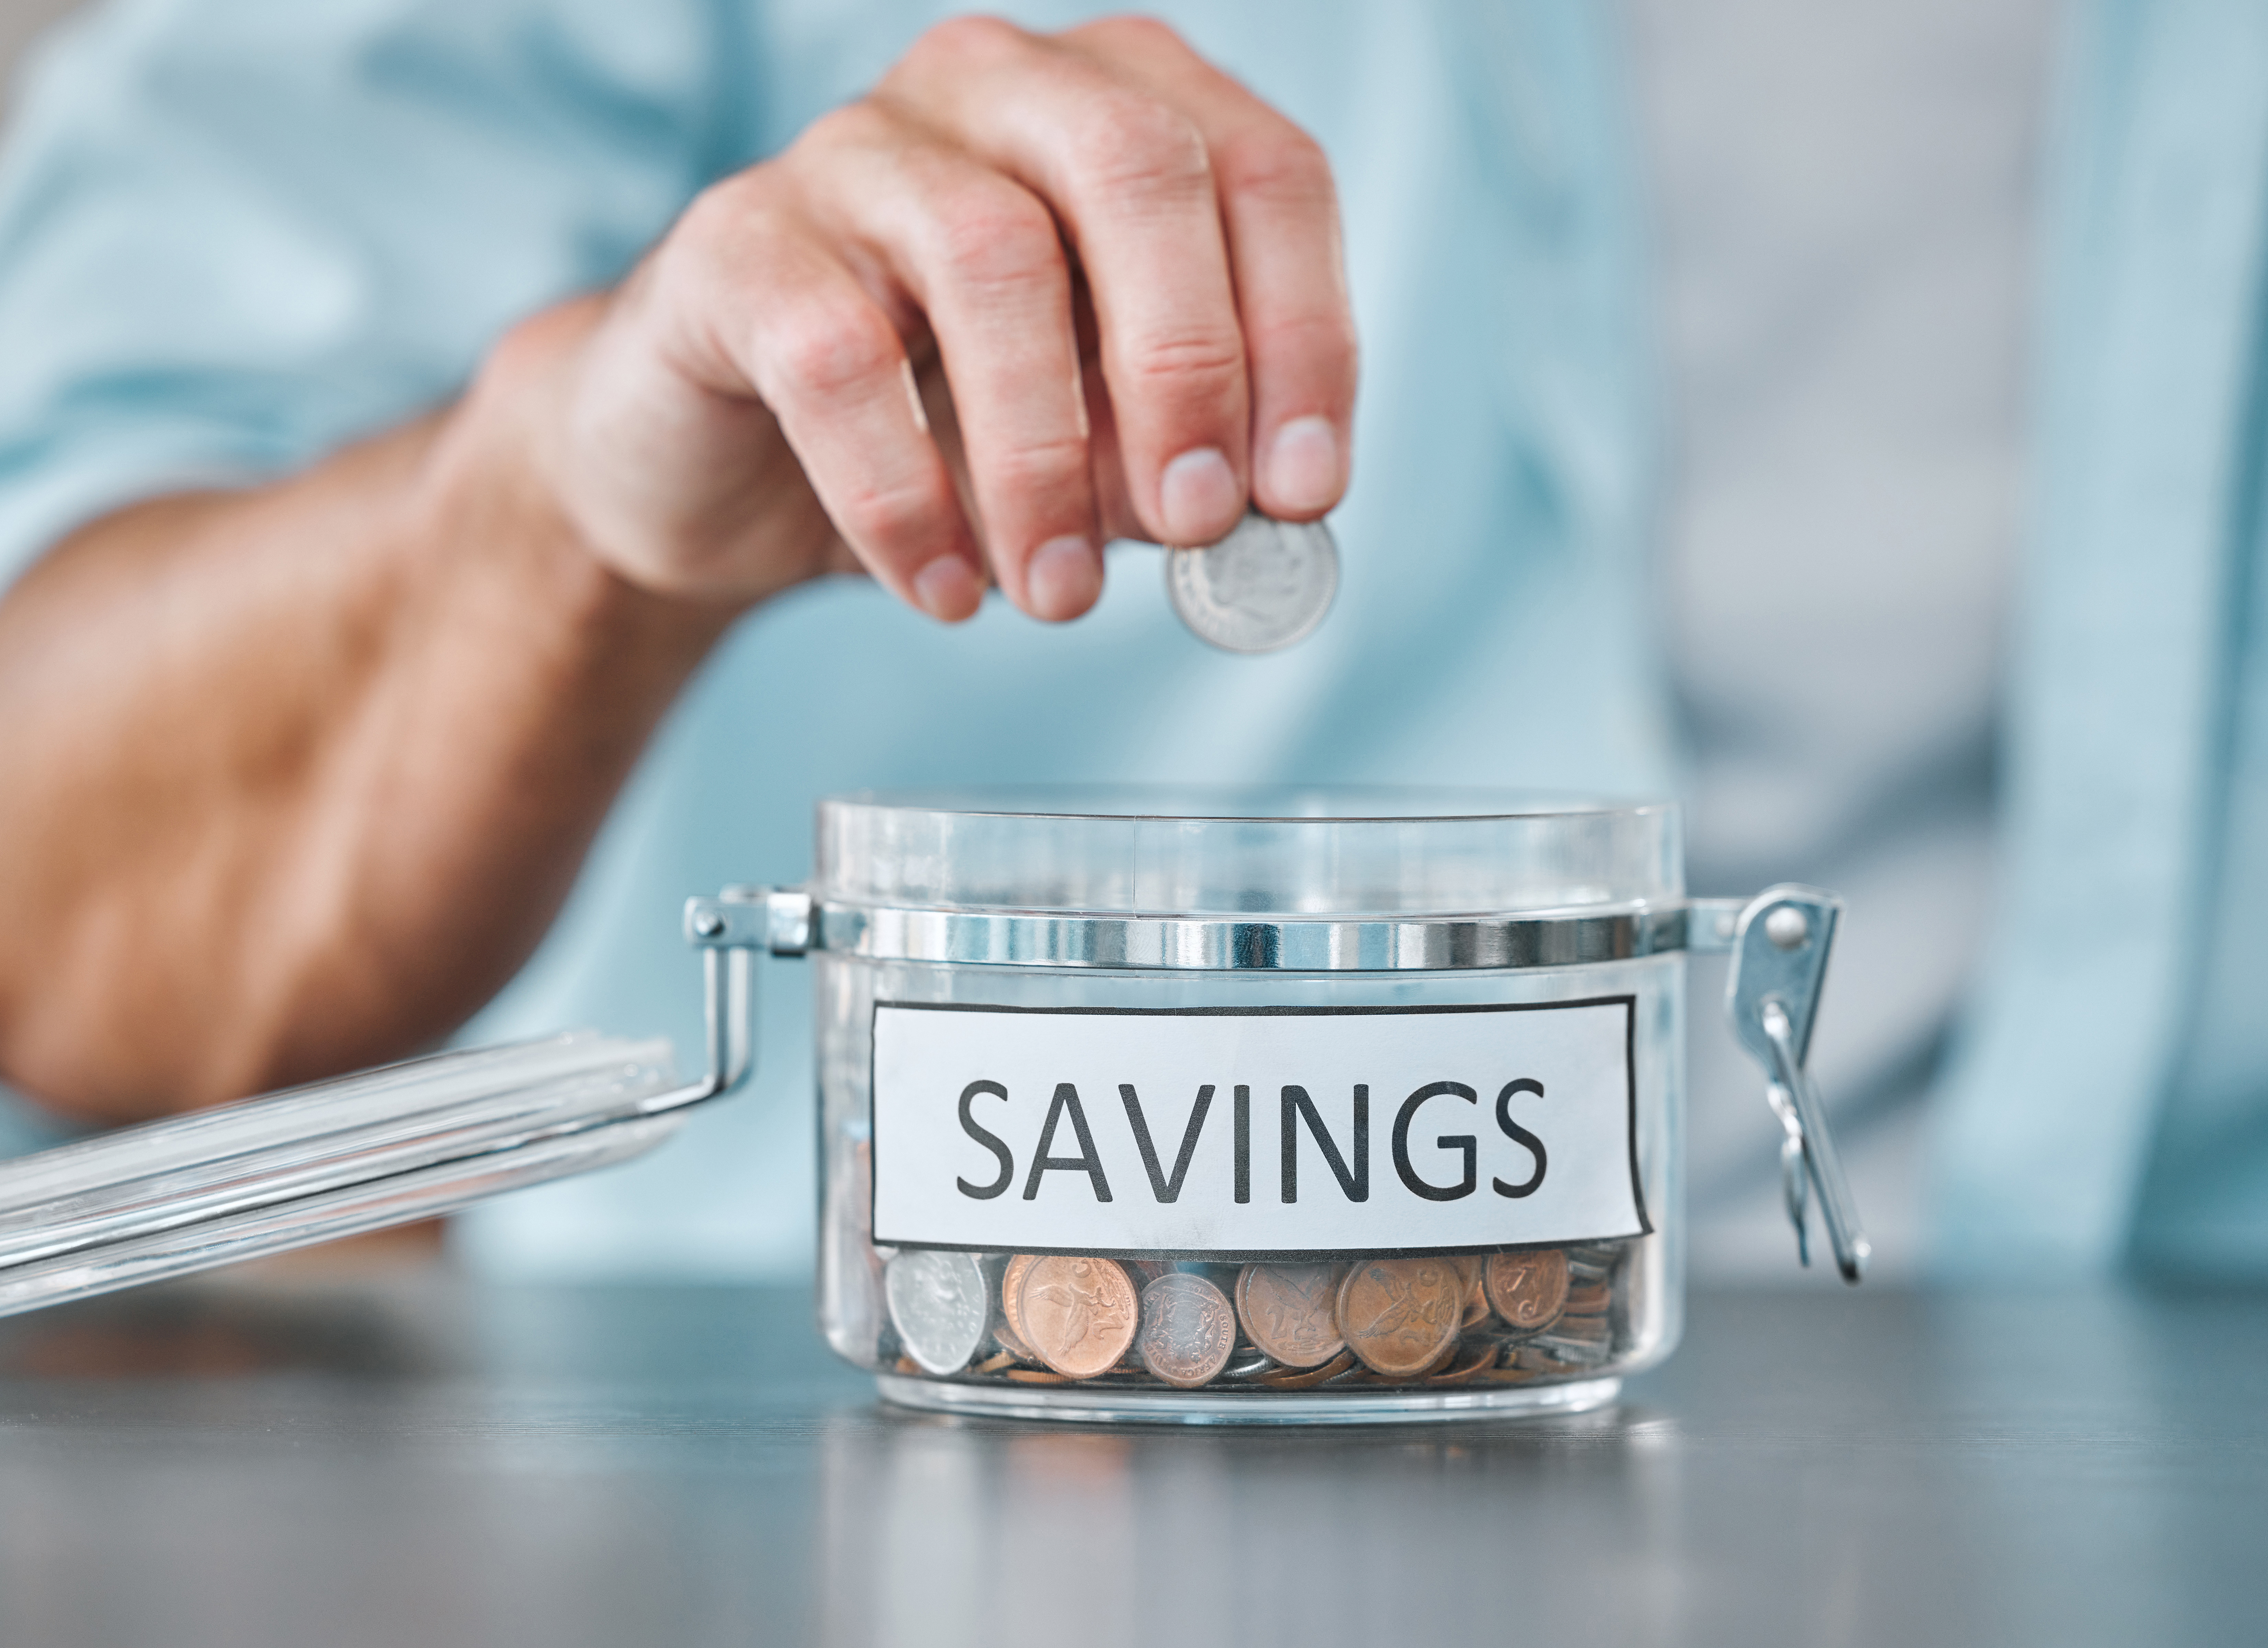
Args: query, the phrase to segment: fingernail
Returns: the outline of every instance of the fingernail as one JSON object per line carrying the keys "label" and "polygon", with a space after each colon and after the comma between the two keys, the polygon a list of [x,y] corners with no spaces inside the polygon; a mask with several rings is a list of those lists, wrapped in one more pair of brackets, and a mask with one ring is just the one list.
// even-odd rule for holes
{"label": "fingernail", "polygon": [[1339,444],[1332,425],[1322,416],[1308,416],[1288,420],[1278,431],[1269,452],[1266,477],[1269,497],[1280,510],[1300,514],[1320,512],[1336,502],[1342,485]]}
{"label": "fingernail", "polygon": [[960,555],[948,553],[936,557],[919,570],[911,580],[911,589],[919,606],[932,616],[944,622],[958,622],[973,615],[981,603],[983,588],[968,565]]}
{"label": "fingernail", "polygon": [[1101,551],[1086,537],[1065,534],[1045,542],[1034,553],[1026,571],[1027,599],[1035,615],[1057,622],[1076,618],[1090,609],[1101,594],[1104,574]]}
{"label": "fingernail", "polygon": [[1235,524],[1241,504],[1237,481],[1224,454],[1218,448],[1205,447],[1185,452],[1171,460],[1163,470],[1160,492],[1161,526],[1168,543],[1187,546],[1210,542],[1226,534]]}

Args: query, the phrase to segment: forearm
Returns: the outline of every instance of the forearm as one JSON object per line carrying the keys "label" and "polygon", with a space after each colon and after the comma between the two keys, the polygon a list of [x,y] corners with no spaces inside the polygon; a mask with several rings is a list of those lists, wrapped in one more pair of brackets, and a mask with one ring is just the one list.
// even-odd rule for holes
{"label": "forearm", "polygon": [[272,489],[159,500],[99,521],[56,548],[0,606],[0,1073],[57,1107],[107,1121],[158,1113],[403,1054],[449,1030],[508,977],[544,931],[599,821],[659,716],[738,607],[643,592],[587,555],[550,499],[520,423],[558,350],[539,336],[453,411],[353,449]]}
{"label": "forearm", "polygon": [[930,32],[872,94],[817,121],[784,152],[706,190],[613,295],[562,307],[516,331],[460,407],[261,492],[169,500],[118,514],[58,548],[0,606],[0,1071],[61,1107],[111,1118],[179,1107],[403,1052],[449,1028],[511,974],[547,923],[608,802],[671,698],[735,613],[818,572],[865,568],[895,596],[947,623],[973,616],[989,582],[1035,619],[1074,619],[1098,599],[1110,538],[1202,544],[1229,531],[1250,502],[1292,519],[1327,512],[1345,486],[1356,357],[1328,164],[1314,143],[1157,25],[1123,18],[1041,37],[994,19],[957,18]]}

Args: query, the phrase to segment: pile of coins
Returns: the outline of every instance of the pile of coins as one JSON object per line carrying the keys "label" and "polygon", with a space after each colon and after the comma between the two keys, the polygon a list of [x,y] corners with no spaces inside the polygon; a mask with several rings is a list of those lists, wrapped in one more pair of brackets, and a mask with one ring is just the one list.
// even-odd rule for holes
{"label": "pile of coins", "polygon": [[901,1372],[1036,1384],[1069,1382],[1272,1390],[1525,1381],[1588,1375],[1611,1362],[1631,1333],[1619,1284],[1629,1244],[1614,1242],[1468,1254],[1416,1255],[1336,1262],[1118,1261],[1100,1257],[906,1250],[889,1258],[882,1280],[895,1343],[885,1341],[880,1362]]}

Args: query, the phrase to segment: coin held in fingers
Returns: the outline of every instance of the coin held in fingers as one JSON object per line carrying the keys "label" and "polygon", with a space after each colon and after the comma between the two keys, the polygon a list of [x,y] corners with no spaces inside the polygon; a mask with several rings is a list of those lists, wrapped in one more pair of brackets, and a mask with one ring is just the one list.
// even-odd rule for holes
{"label": "coin held in fingers", "polygon": [[1326,614],[1338,585],[1338,555],[1334,539],[1325,524],[1281,522],[1255,511],[1248,514],[1227,536],[1207,547],[1167,549],[1165,567],[1168,593],[1174,607],[1191,632],[1217,647],[1241,653],[1264,652],[1288,646],[1309,635]]}

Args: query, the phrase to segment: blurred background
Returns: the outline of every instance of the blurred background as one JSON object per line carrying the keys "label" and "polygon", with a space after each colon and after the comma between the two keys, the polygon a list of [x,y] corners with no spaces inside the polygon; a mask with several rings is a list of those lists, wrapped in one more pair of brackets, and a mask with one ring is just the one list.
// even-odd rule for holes
{"label": "blurred background", "polygon": [[[1813,1054],[1884,1275],[1912,1276],[1924,1249],[1924,1116],[1992,905],[1995,741],[2009,585],[2020,531],[2038,177],[2059,7],[2044,0],[1623,0],[1633,102],[1651,188],[1669,447],[1660,533],[1660,610],[1689,747],[1690,883],[1699,894],[1744,894],[1786,879],[1837,890],[1848,900]],[[1794,1279],[1755,1070],[1719,1028],[1719,970],[1694,968],[1690,1178],[1697,1274]]]}

